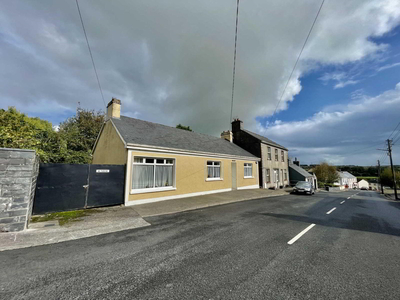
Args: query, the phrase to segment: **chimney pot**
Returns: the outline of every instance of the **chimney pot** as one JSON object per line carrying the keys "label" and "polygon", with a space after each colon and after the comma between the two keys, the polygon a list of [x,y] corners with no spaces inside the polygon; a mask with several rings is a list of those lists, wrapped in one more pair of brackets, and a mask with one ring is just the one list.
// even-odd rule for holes
{"label": "chimney pot", "polygon": [[108,104],[107,107],[107,119],[114,118],[120,119],[121,102],[119,99],[113,98],[112,99]]}
{"label": "chimney pot", "polygon": [[222,139],[226,139],[228,141],[232,143],[233,141],[233,135],[232,131],[231,131],[227,130],[229,131],[224,131],[221,133],[221,137]]}

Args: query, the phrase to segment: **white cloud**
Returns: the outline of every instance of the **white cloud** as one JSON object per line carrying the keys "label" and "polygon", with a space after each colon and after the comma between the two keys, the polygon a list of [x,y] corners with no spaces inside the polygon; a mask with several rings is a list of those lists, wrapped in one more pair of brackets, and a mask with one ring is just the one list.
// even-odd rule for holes
{"label": "white cloud", "polygon": [[[229,126],[236,1],[183,1],[179,0],[127,1],[89,1],[81,1],[81,9],[106,101],[116,96],[122,100],[122,113],[170,125],[182,124],[189,125],[197,131],[217,135]],[[104,108],[99,92],[75,4],[70,1],[43,1],[2,1],[0,15],[0,55],[2,62],[0,73],[0,107],[13,104],[23,111],[27,104],[33,105],[44,100],[56,103],[74,111],[79,100],[84,108]],[[241,3],[240,10],[234,109],[233,114],[240,117],[249,128],[257,128],[255,117],[271,115],[277,104],[320,3],[320,0],[300,1],[267,1],[255,0]],[[373,57],[386,50],[389,45],[379,44],[369,38],[386,34],[400,23],[400,4],[398,0],[364,0],[342,1],[326,1],[299,64],[278,108],[283,111],[301,90],[301,77],[311,69],[323,65],[340,65]],[[339,86],[353,84],[358,78],[347,77],[333,82]],[[51,106],[41,108],[51,113]]]}
{"label": "white cloud", "polygon": [[389,64],[383,66],[379,68],[378,69],[377,71],[379,72],[384,70],[400,66],[400,62],[397,63]]}
{"label": "white cloud", "polygon": [[337,83],[334,87],[334,89],[341,88],[345,87],[345,86],[357,84],[360,81],[358,80],[348,80],[346,81],[342,81]]}
{"label": "white cloud", "polygon": [[[325,160],[337,164],[343,163],[350,164],[374,165],[382,153],[371,146],[382,141],[383,148],[384,142],[398,122],[398,113],[400,109],[400,81],[395,88],[374,97],[361,97],[345,106],[340,110],[331,111],[328,107],[324,110],[303,121],[289,122],[279,122],[266,128],[259,124],[258,132],[284,145],[289,148],[291,156],[296,156],[305,163],[318,163]],[[365,147],[367,151],[356,151]],[[396,153],[400,155],[399,149],[395,149]]]}

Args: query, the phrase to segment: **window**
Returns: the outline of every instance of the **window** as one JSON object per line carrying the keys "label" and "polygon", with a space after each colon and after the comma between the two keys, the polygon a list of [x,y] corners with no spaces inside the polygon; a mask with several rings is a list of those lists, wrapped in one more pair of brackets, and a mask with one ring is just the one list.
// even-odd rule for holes
{"label": "window", "polygon": [[213,161],[207,161],[207,180],[220,179],[221,177],[221,162]]}
{"label": "window", "polygon": [[278,149],[275,149],[275,161],[276,161],[280,160],[278,158]]}
{"label": "window", "polygon": [[285,151],[281,150],[281,159],[283,163],[285,161],[284,156],[284,152]]}
{"label": "window", "polygon": [[287,174],[287,170],[285,170],[284,175],[284,180],[287,181],[288,179]]}
{"label": "window", "polygon": [[252,164],[250,163],[244,163],[244,178],[252,178]]}
{"label": "window", "polygon": [[267,159],[270,160],[271,160],[271,154],[272,156],[271,151],[271,147],[268,147],[268,154]]}
{"label": "window", "polygon": [[132,190],[151,189],[169,189],[173,187],[174,183],[174,159],[154,158],[135,157],[133,162],[132,181]]}
{"label": "window", "polygon": [[270,169],[266,169],[266,180],[267,182],[271,182],[270,175]]}
{"label": "window", "polygon": [[284,178],[284,171],[282,168],[281,173],[281,179],[283,182]]}

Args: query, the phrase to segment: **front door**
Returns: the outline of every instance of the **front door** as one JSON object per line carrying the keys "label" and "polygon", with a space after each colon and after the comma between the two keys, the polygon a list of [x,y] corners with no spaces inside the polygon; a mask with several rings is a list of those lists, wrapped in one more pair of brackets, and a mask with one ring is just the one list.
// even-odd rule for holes
{"label": "front door", "polygon": [[278,189],[279,187],[279,169],[274,169],[274,179],[275,189]]}
{"label": "front door", "polygon": [[232,182],[232,189],[235,190],[237,189],[237,168],[236,161],[232,161],[231,166]]}

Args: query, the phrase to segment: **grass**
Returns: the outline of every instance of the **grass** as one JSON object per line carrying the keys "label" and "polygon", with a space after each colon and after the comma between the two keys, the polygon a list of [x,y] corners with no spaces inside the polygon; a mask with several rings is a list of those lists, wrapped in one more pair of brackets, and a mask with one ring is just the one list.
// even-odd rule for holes
{"label": "grass", "polygon": [[83,217],[88,216],[95,213],[100,213],[104,211],[102,210],[98,210],[93,209],[89,210],[81,210],[71,211],[59,212],[51,213],[40,216],[32,216],[31,221],[33,223],[50,221],[51,220],[58,220],[60,226],[66,225],[70,222],[74,222],[81,221]]}

